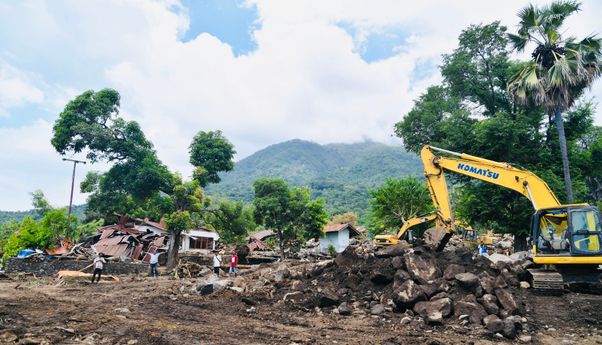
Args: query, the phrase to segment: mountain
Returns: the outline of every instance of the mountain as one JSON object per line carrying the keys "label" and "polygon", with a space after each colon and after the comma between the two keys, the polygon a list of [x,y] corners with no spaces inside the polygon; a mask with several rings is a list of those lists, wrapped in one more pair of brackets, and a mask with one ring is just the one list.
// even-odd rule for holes
{"label": "mountain", "polygon": [[[0,225],[11,222],[20,222],[24,218],[31,215],[36,216],[35,210],[31,210],[23,211],[0,211]],[[85,214],[86,204],[82,205],[73,205],[72,210],[72,214],[80,220],[85,219]]]}
{"label": "mountain", "polygon": [[405,152],[402,148],[369,141],[351,144],[336,144],[320,145],[316,143],[296,139],[267,147],[237,162],[233,170],[220,175],[222,181],[218,184],[209,185],[206,189],[209,195],[223,195],[233,199],[250,202],[253,198],[253,182],[261,177],[282,178],[292,185],[311,187],[313,197],[324,197],[327,210],[332,214],[354,211],[363,216],[368,212],[368,190],[383,184],[387,177],[398,178],[410,175],[422,176],[422,163],[416,155]]}

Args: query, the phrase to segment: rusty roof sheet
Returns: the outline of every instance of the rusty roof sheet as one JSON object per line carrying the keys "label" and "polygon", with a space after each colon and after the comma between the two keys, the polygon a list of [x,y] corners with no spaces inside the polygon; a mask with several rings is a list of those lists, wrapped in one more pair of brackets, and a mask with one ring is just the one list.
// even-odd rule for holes
{"label": "rusty roof sheet", "polygon": [[270,230],[262,230],[250,236],[249,235],[249,239],[253,238],[255,239],[262,240],[267,237],[269,237],[274,235],[276,234],[272,231]]}
{"label": "rusty roof sheet", "polygon": [[97,253],[101,253],[110,256],[129,256],[133,249],[131,244],[132,242],[130,239],[136,240],[133,236],[129,235],[124,235],[122,236],[116,236],[102,239],[92,246]]}

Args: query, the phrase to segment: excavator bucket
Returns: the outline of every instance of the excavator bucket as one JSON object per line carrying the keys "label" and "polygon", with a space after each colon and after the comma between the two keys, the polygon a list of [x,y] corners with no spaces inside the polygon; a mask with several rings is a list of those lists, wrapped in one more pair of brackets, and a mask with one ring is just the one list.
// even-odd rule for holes
{"label": "excavator bucket", "polygon": [[430,228],[426,230],[423,236],[426,243],[435,247],[437,251],[442,251],[451,238],[452,234],[442,227],[435,226]]}

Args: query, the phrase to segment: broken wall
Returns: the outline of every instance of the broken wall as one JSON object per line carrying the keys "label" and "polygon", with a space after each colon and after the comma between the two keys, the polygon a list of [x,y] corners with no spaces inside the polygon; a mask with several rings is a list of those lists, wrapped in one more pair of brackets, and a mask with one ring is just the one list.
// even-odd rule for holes
{"label": "broken wall", "polygon": [[[6,273],[16,273],[21,272],[34,274],[38,276],[51,276],[62,270],[80,270],[92,263],[92,260],[60,259],[49,259],[45,257],[38,257],[20,258],[12,257],[7,260],[6,267]],[[103,274],[112,274],[114,275],[147,273],[150,267],[146,264],[107,261],[103,270]],[[91,267],[85,271],[90,273],[94,270]]]}

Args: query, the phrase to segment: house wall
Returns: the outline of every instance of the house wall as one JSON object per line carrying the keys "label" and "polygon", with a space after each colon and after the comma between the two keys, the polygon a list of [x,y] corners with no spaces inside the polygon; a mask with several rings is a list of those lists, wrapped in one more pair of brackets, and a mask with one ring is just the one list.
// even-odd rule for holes
{"label": "house wall", "polygon": [[332,244],[336,249],[337,253],[343,252],[349,244],[349,229],[345,229],[338,232],[330,232],[326,234],[326,236],[320,239],[320,251],[324,253],[328,253],[328,247]]}
{"label": "house wall", "polygon": [[[49,259],[45,257],[39,257],[35,256],[27,258],[18,258],[14,257],[8,258],[5,269],[7,273],[15,273],[19,272],[32,273],[41,276],[51,276],[62,270],[71,270],[75,271],[80,270],[92,263],[92,261],[86,260],[79,260],[64,258]],[[103,270],[103,275],[106,274],[118,275],[123,274],[143,274],[148,272],[149,268],[148,264],[136,263],[118,262],[107,260]],[[94,270],[89,269],[84,272],[90,273]]]}

